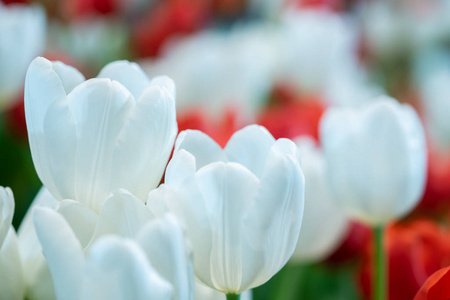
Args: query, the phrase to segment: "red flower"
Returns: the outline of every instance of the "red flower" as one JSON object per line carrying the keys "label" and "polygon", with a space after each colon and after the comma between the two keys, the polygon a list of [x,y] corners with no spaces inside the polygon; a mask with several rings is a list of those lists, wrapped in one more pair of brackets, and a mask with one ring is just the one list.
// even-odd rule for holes
{"label": "red flower", "polygon": [[93,14],[111,14],[116,12],[118,8],[119,1],[113,0],[65,0],[61,2],[60,9],[62,10],[62,14],[70,19],[81,17]]}
{"label": "red flower", "polygon": [[417,210],[434,210],[438,209],[442,210],[443,206],[447,206],[450,199],[450,153],[444,153],[429,149],[428,161],[427,180],[424,194],[422,199],[418,206]]}
{"label": "red flower", "polygon": [[203,27],[209,18],[210,7],[206,0],[169,0],[160,2],[149,10],[147,14],[139,21],[135,25],[133,31],[133,42],[136,53],[139,57],[155,56],[159,54],[161,47],[168,38],[174,35],[179,35],[188,34],[196,31]]}
{"label": "red flower", "polygon": [[193,109],[188,111],[180,113],[177,116],[178,127],[179,131],[190,129],[194,129],[199,130],[210,136],[213,139],[222,147],[224,147],[234,132],[242,128],[246,125],[239,118],[237,111],[232,109],[227,109],[222,117],[218,119],[215,119],[200,109]]}
{"label": "red flower", "polygon": [[[412,299],[426,279],[437,270],[447,265],[450,261],[450,243],[449,234],[432,221],[423,219],[424,220],[417,220],[407,223],[399,223],[389,226],[386,231],[385,242],[385,251],[387,251],[388,259],[389,300],[397,300]],[[369,299],[371,294],[372,247],[368,245],[359,279],[363,294]]]}
{"label": "red flower", "polygon": [[327,262],[333,264],[345,262],[356,258],[361,256],[361,255],[365,250],[366,246],[370,239],[371,235],[371,231],[369,227],[358,222],[352,221],[347,236],[340,246],[328,257]]}
{"label": "red flower", "polygon": [[419,291],[414,298],[414,300],[446,300],[450,299],[450,266],[441,269],[432,274],[425,282],[422,286]]}
{"label": "red flower", "polygon": [[258,124],[265,126],[275,138],[288,138],[292,139],[302,135],[308,135],[314,138],[318,141],[319,135],[319,123],[322,115],[326,107],[318,99],[310,97],[309,99],[300,98],[294,94],[289,88],[283,87],[277,87],[274,93],[274,103],[265,110],[262,113],[258,119]]}

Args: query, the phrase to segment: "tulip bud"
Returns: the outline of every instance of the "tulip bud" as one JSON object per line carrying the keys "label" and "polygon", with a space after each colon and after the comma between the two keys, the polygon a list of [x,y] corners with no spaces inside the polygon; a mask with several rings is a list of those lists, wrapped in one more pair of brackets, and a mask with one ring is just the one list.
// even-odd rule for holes
{"label": "tulip bud", "polygon": [[321,121],[321,139],[325,154],[327,167],[327,173],[331,191],[339,206],[352,216],[371,225],[382,225],[407,213],[416,205],[423,192],[426,174],[426,147],[424,131],[416,112],[408,105],[402,105],[390,98],[385,97],[358,109],[348,109],[336,108],[328,110]]}

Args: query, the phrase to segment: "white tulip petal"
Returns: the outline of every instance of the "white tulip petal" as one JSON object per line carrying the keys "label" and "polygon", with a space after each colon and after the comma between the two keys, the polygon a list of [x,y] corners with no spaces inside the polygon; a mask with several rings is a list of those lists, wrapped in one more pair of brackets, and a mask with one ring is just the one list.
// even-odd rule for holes
{"label": "white tulip petal", "polygon": [[[148,200],[147,205],[156,215],[161,216],[166,206],[177,216],[179,220],[185,227],[187,231],[187,235],[191,241],[195,252],[198,257],[209,257],[211,252],[212,240],[210,231],[212,220],[205,214],[207,203],[200,191],[197,184],[196,176],[187,177],[183,184],[175,189],[169,184],[161,185],[158,189],[151,192]],[[198,279],[211,286],[212,286],[209,264],[211,262],[207,259],[196,259],[194,261],[196,270],[202,270],[202,272],[196,274]]]}
{"label": "white tulip petal", "polygon": [[58,300],[79,300],[79,290],[81,286],[82,274],[82,267],[85,261],[81,246],[78,240],[63,216],[50,208],[36,207],[34,211],[34,222],[37,235],[41,244],[51,272],[54,283],[56,296]]}
{"label": "white tulip petal", "polygon": [[44,58],[38,56],[30,65],[27,74],[25,84],[25,110],[28,134],[33,161],[37,173],[41,180],[52,192],[58,190],[51,172],[47,151],[44,140],[44,120],[49,107],[53,103],[65,99],[66,95],[62,82],[58,74],[53,68],[53,64]]}
{"label": "white tulip petal", "polygon": [[425,188],[427,174],[423,171],[427,169],[427,156],[423,155],[424,149],[427,149],[426,140],[424,129],[416,112],[410,106],[403,106],[404,119],[403,128],[405,132],[409,137],[407,146],[410,150],[409,161],[409,194],[406,196],[407,200],[396,208],[403,213],[410,211],[416,204],[415,200],[420,198]]}
{"label": "white tulip petal", "polygon": [[52,63],[53,70],[57,73],[65,91],[66,95],[70,93],[74,88],[80,84],[85,81],[85,77],[75,68],[71,66],[66,65],[63,63],[59,61],[50,62]]}
{"label": "white tulip petal", "polygon": [[65,219],[70,226],[78,240],[80,241],[82,248],[86,247],[90,241],[94,233],[98,220],[98,215],[93,211],[83,204],[77,201],[71,200],[62,200],[57,210]]}
{"label": "white tulip petal", "polygon": [[174,289],[174,293],[172,299],[181,300],[189,300],[193,299],[194,283],[194,276],[192,262],[192,256],[191,249],[187,250],[185,246],[183,234],[180,226],[174,216],[170,215],[166,215],[160,219],[153,221],[143,228],[137,237],[137,240],[146,254],[152,265],[161,276],[173,285]]}
{"label": "white tulip petal", "polygon": [[326,179],[325,172],[324,158],[322,153],[312,138],[307,138],[303,137],[295,141],[299,148],[299,151],[302,158],[302,168],[305,178],[305,205],[300,233],[296,248],[290,260],[300,263],[309,263],[319,261],[326,257],[340,245],[347,234],[349,226],[349,220],[344,213],[339,210],[333,198],[330,194]]}
{"label": "white tulip petal", "polygon": [[69,105],[76,123],[77,135],[77,145],[75,161],[75,194],[76,200],[84,203],[98,212],[110,191],[110,180],[113,169],[113,155],[118,135],[126,121],[129,113],[134,105],[134,101],[130,93],[120,83],[107,79],[91,79],[77,86],[68,96]]}
{"label": "white tulip petal", "polygon": [[109,299],[110,300],[147,300],[151,299],[166,300],[171,300],[172,289],[170,285],[156,273],[146,258],[145,253],[139,248],[135,242],[115,237],[104,237],[96,242],[92,247],[87,262],[86,273],[80,299],[87,300]]}
{"label": "white tulip petal", "polygon": [[196,171],[196,160],[194,156],[190,153],[183,149],[175,152],[167,167],[165,177],[165,183],[175,188],[177,188],[181,186],[185,180],[194,176]]}
{"label": "white tulip petal", "polygon": [[170,211],[168,205],[172,199],[178,196],[174,190],[169,187],[165,184],[163,184],[150,192],[147,200],[146,205],[150,210],[156,217],[161,217]]}
{"label": "white tulip petal", "polygon": [[304,203],[304,177],[298,159],[292,155],[280,155],[281,152],[290,150],[290,140],[278,140],[271,150],[256,198],[244,219],[244,240],[248,243],[247,247],[254,251],[246,251],[245,264],[246,268],[245,272],[246,276],[243,281],[243,285],[248,289],[262,284],[278,272],[291,256],[295,248],[300,230],[302,219]]}
{"label": "white tulip petal", "polygon": [[195,157],[197,170],[206,165],[213,162],[218,161],[226,161],[226,157],[224,152],[222,148],[212,139],[207,135],[200,131],[196,130],[185,130],[180,133],[177,138],[175,145],[175,152],[184,149]]}
{"label": "white tulip petal", "polygon": [[150,221],[154,219],[154,215],[147,206],[134,196],[125,190],[119,190],[111,195],[104,204],[99,214],[97,227],[96,227],[94,235],[91,241],[91,244],[100,237],[109,234],[116,234],[123,237],[134,238],[138,234],[139,230],[145,226]]}
{"label": "white tulip petal", "polygon": [[0,291],[1,299],[8,300],[22,300],[24,295],[25,288],[19,251],[17,236],[12,226],[10,226],[2,246],[0,246]]}
{"label": "white tulip petal", "polygon": [[226,146],[225,149],[228,160],[239,163],[245,166],[259,178],[262,174],[264,170],[264,164],[260,162],[266,161],[270,148],[275,142],[275,140],[269,132],[264,127],[256,125],[250,125],[238,131],[231,137]]}
{"label": "white tulip petal", "polygon": [[144,202],[150,190],[157,187],[163,174],[173,146],[177,131],[175,104],[175,99],[167,92],[164,89],[157,86],[149,86],[144,92],[130,113],[124,127],[119,136],[114,150],[113,161],[114,163],[112,171],[113,176],[111,186],[116,188],[123,188],[131,191],[140,199]]}
{"label": "white tulip petal", "polygon": [[[46,166],[51,173],[41,178],[42,182],[47,186],[49,190],[58,200],[69,199],[73,198],[75,193],[75,161],[77,146],[77,134],[75,121],[70,111],[67,101],[59,101],[50,105],[44,120],[44,134],[41,138],[45,145],[46,153]],[[55,185],[48,185],[48,181],[54,184]]]}
{"label": "white tulip petal", "polygon": [[42,251],[42,247],[36,233],[33,221],[33,213],[35,207],[56,207],[59,202],[53,197],[45,187],[42,187],[33,201],[20,225],[18,232],[19,248],[27,289],[26,293],[26,297],[31,300],[40,299],[51,300],[56,299],[55,296],[52,278],[46,261]]}
{"label": "white tulip petal", "polygon": [[10,228],[14,213],[15,202],[14,201],[14,197],[10,188],[0,187],[0,248]]}
{"label": "white tulip petal", "polygon": [[146,87],[150,85],[150,81],[147,76],[143,71],[138,64],[131,62],[126,61],[118,61],[112,62],[103,67],[99,74],[96,78],[108,78],[120,82],[124,87],[128,89],[135,99],[137,100],[143,92]]}
{"label": "white tulip petal", "polygon": [[206,204],[212,227],[212,245],[210,258],[211,272],[211,279],[215,288],[221,291],[231,293],[241,291],[242,278],[244,261],[241,253],[242,247],[242,231],[239,225],[241,222],[244,212],[248,209],[250,202],[255,196],[259,183],[258,178],[247,169],[241,165],[234,163],[227,163],[220,162],[207,165],[198,171],[197,176],[199,188],[204,198],[208,200]]}
{"label": "white tulip petal", "polygon": [[163,87],[173,98],[176,98],[176,89],[175,84],[172,79],[167,76],[158,76],[151,79],[150,85],[155,86]]}

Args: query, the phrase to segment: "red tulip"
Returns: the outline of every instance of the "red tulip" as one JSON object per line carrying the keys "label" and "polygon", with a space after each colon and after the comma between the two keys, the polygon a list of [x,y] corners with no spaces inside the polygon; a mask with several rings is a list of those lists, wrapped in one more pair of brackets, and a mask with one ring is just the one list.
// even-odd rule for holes
{"label": "red tulip", "polygon": [[227,109],[224,113],[218,120],[207,114],[203,111],[199,109],[192,109],[192,110],[180,113],[177,116],[178,127],[179,131],[191,129],[201,130],[215,140],[220,146],[224,147],[234,132],[242,128],[246,125],[239,118],[237,111],[232,109]]}
{"label": "red tulip", "polygon": [[365,250],[366,246],[370,239],[371,235],[371,229],[365,225],[354,221],[352,221],[347,236],[340,246],[331,254],[327,260],[327,262],[333,264],[345,262],[356,258],[360,257]]}
{"label": "red tulip", "polygon": [[299,99],[286,87],[279,87],[275,92],[275,101],[274,105],[270,106],[264,111],[262,113],[258,119],[258,124],[265,126],[275,138],[290,138],[292,139],[300,135],[308,135],[314,138],[318,141],[318,137],[319,133],[318,129],[320,119],[325,109],[325,105],[321,103],[318,99],[313,98],[303,99]]}
{"label": "red tulip", "polygon": [[438,209],[442,210],[443,206],[447,206],[450,199],[450,153],[444,153],[429,149],[427,179],[425,191],[421,201],[417,209],[415,210],[434,210]]}
{"label": "red tulip", "polygon": [[420,289],[414,298],[414,300],[446,300],[450,299],[450,266],[441,269],[432,274],[425,282]]}
{"label": "red tulip", "polygon": [[[441,228],[435,223],[429,220],[417,220],[407,223],[399,223],[389,226],[386,231],[385,240],[385,250],[388,256],[388,260],[389,300],[397,300],[412,299],[426,279],[437,270],[450,263],[450,244],[449,233]],[[363,294],[368,298],[371,296],[371,274],[372,265],[371,261],[372,257],[370,242],[364,257],[364,262],[359,279]]]}
{"label": "red tulip", "polygon": [[133,34],[133,41],[136,54],[140,57],[154,56],[158,55],[163,44],[173,35],[185,35],[196,31],[204,26],[208,19],[210,8],[206,0],[169,0],[160,2],[149,10],[145,16],[134,25]]}

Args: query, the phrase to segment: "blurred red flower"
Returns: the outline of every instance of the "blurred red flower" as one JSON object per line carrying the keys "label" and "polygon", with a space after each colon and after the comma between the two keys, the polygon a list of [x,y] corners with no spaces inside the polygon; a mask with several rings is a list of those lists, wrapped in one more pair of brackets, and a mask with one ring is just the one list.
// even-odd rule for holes
{"label": "blurred red flower", "polygon": [[211,8],[207,0],[169,0],[160,2],[155,5],[139,20],[134,25],[132,36],[135,53],[138,57],[152,57],[159,54],[161,47],[168,38],[174,35],[185,35],[196,31],[202,28],[207,22]]}
{"label": "blurred red flower", "polygon": [[119,0],[63,0],[59,7],[61,10],[62,14],[70,19],[77,18],[89,15],[96,14],[111,14],[115,12],[118,8]]}
{"label": "blurred red flower", "polygon": [[279,86],[274,89],[272,97],[272,102],[268,107],[263,110],[258,119],[257,123],[267,128],[275,138],[288,138],[293,139],[301,135],[307,135],[312,137],[319,141],[319,123],[326,106],[322,103],[318,97],[301,97],[295,94],[292,90],[285,86]]}
{"label": "blurred red flower", "polygon": [[[388,259],[389,300],[401,300],[412,299],[427,278],[437,270],[450,263],[450,239],[449,232],[443,229],[433,222],[425,219],[419,219],[406,223],[397,223],[387,227],[385,238],[385,251],[387,251]],[[364,257],[363,264],[359,276],[360,286],[365,297],[369,299],[371,294],[372,246],[370,241]]]}
{"label": "blurred red flower", "polygon": [[414,300],[446,300],[450,299],[450,266],[441,269],[432,274],[425,282],[422,286],[419,291],[414,298]]}
{"label": "blurred red flower", "polygon": [[327,263],[336,264],[343,263],[360,257],[365,250],[367,244],[370,240],[371,236],[371,232],[370,228],[365,225],[355,221],[351,221],[349,229],[347,236],[338,248],[328,257],[326,261]]}
{"label": "blurred red flower", "polygon": [[444,209],[449,207],[450,197],[450,153],[445,153],[441,151],[437,151],[429,146],[428,161],[427,180],[424,194],[421,201],[415,211],[430,210],[435,210],[444,211]]}
{"label": "blurred red flower", "polygon": [[235,109],[229,108],[224,111],[224,114],[217,119],[200,109],[193,109],[183,112],[177,114],[177,119],[179,132],[188,129],[194,129],[199,130],[210,136],[213,139],[222,147],[224,147],[234,132],[242,128],[246,125],[240,118],[237,111]]}

